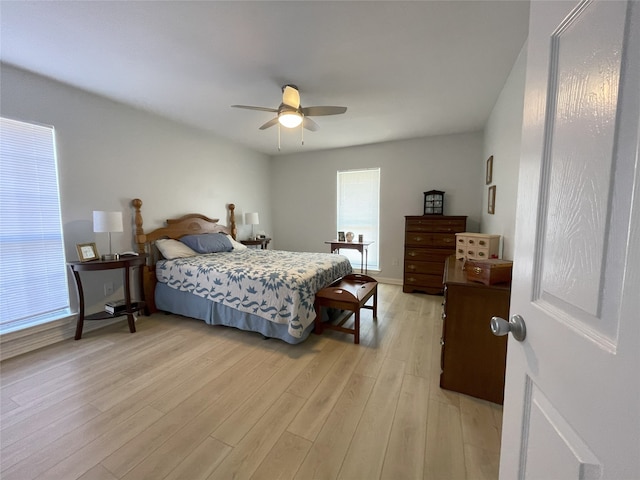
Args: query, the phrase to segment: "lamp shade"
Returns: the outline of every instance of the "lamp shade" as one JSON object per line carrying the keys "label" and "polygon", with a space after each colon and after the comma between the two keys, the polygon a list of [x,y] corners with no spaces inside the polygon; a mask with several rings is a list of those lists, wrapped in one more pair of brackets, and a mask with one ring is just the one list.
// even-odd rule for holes
{"label": "lamp shade", "polygon": [[122,212],[93,211],[93,231],[97,233],[102,232],[123,232],[123,225]]}
{"label": "lamp shade", "polygon": [[254,212],[250,213],[245,213],[245,224],[250,225],[258,225],[259,223],[259,216],[257,212]]}
{"label": "lamp shade", "polygon": [[278,119],[281,125],[288,128],[294,128],[298,126],[302,123],[303,119],[299,113],[295,112],[285,112],[278,115]]}

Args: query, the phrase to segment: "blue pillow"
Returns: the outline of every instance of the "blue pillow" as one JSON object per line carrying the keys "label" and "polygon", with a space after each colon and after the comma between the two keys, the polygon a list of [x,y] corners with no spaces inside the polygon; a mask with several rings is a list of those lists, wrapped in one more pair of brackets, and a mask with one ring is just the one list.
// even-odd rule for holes
{"label": "blue pillow", "polygon": [[228,252],[232,251],[233,247],[227,235],[223,233],[213,233],[209,234],[189,235],[180,238],[180,241],[192,249],[201,254],[209,253]]}

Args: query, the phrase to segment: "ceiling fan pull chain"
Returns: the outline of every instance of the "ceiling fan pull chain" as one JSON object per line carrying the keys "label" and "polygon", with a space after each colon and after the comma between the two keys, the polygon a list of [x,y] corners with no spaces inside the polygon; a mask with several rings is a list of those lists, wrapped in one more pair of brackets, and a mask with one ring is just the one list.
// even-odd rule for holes
{"label": "ceiling fan pull chain", "polygon": [[303,120],[300,125],[301,131],[301,145],[304,146],[304,114],[301,114]]}
{"label": "ceiling fan pull chain", "polygon": [[281,128],[279,122],[278,125],[278,151],[281,151],[281,132],[280,134]]}

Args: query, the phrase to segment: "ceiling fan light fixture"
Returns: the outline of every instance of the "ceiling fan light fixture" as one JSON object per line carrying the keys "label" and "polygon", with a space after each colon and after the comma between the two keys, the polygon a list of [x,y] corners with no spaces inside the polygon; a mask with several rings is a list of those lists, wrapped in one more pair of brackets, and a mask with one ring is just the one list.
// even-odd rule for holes
{"label": "ceiling fan light fixture", "polygon": [[302,123],[303,119],[301,114],[297,112],[290,111],[286,111],[279,114],[278,116],[278,120],[281,125],[287,128],[294,128],[298,126]]}

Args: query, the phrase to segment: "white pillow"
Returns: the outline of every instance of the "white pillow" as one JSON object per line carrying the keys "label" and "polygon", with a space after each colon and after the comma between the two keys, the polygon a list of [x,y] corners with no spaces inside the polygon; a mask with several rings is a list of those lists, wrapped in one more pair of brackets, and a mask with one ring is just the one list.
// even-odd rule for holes
{"label": "white pillow", "polygon": [[247,246],[233,239],[233,238],[231,235],[227,234],[228,237],[231,242],[234,251],[243,250],[248,248]]}
{"label": "white pillow", "polygon": [[173,259],[177,258],[194,256],[199,254],[183,243],[177,240],[173,239],[159,239],[155,241],[156,248],[157,247],[165,259]]}

